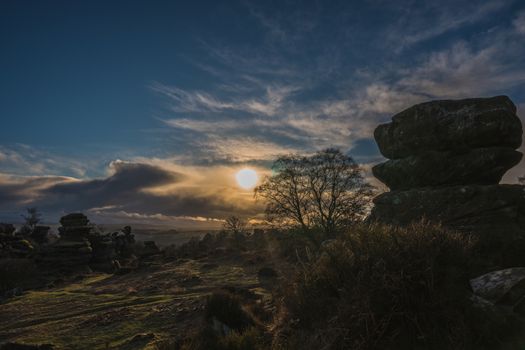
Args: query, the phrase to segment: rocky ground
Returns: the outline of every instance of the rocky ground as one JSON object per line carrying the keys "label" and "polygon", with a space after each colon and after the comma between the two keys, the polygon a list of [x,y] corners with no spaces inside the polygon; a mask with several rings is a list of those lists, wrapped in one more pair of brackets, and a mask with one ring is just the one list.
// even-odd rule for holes
{"label": "rocky ground", "polygon": [[[130,271],[123,270],[116,274],[95,273],[77,276],[68,281],[56,281],[53,287],[25,292],[20,296],[9,299],[0,305],[0,340],[28,344],[53,344],[55,349],[156,349],[163,341],[183,339],[202,323],[205,300],[212,292],[223,289],[239,294],[252,296],[251,302],[270,312],[272,311],[272,295],[277,285],[277,276],[258,273],[276,267],[267,249],[261,250],[264,244],[255,249],[243,247],[235,252],[226,244],[222,246],[209,238],[207,250],[202,247],[205,243],[193,242],[186,248],[165,252],[152,257],[137,268]],[[191,244],[201,244],[198,255],[191,257],[197,250],[191,251]]]}

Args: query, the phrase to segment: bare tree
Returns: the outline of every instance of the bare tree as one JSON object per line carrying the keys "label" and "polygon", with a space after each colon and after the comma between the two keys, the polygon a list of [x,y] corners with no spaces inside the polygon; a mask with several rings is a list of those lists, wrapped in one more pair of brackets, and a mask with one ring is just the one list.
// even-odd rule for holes
{"label": "bare tree", "polygon": [[311,215],[312,209],[308,191],[308,180],[304,175],[304,167],[306,158],[295,155],[287,155],[279,158],[275,161],[272,167],[274,175],[264,179],[261,185],[255,188],[255,196],[263,198],[267,201],[266,214],[269,221],[283,225],[298,225],[305,231],[311,227],[312,221]]}
{"label": "bare tree", "polygon": [[247,225],[245,221],[240,218],[236,216],[229,216],[225,221],[223,228],[227,231],[231,232],[235,234],[239,234],[244,232]]}
{"label": "bare tree", "polygon": [[27,215],[20,215],[24,218],[25,222],[25,226],[29,227],[30,229],[34,229],[34,228],[41,220],[41,214],[36,207],[31,207],[26,209],[27,213]]}
{"label": "bare tree", "polygon": [[255,196],[263,198],[267,201],[266,213],[269,221],[287,225],[298,226],[307,231],[314,226],[319,227],[327,234],[332,234],[340,228],[362,219],[366,213],[372,194],[372,186],[366,183],[362,175],[362,171],[352,158],[345,155],[336,149],[327,149],[308,157],[304,157],[293,155],[279,158],[274,164],[273,169],[275,174],[264,179],[262,184],[255,189]]}

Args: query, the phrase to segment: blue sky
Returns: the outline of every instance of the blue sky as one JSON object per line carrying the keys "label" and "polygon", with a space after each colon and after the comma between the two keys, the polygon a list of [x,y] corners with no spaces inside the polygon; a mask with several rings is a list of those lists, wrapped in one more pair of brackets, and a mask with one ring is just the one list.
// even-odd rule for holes
{"label": "blue sky", "polygon": [[[258,218],[262,204],[253,202],[252,194],[237,187],[233,180],[236,170],[249,165],[264,174],[272,160],[280,154],[295,152],[307,153],[333,145],[349,153],[366,168],[381,159],[371,137],[374,127],[409,105],[433,99],[474,97],[506,94],[515,102],[521,115],[525,109],[525,2],[519,1],[218,1],[1,1],[0,5],[0,68],[0,116],[0,220],[13,220],[28,205],[38,205],[51,222],[67,211],[81,210],[100,222],[152,221],[178,225],[215,225],[231,212]],[[505,177],[508,182],[525,172],[522,163]]]}

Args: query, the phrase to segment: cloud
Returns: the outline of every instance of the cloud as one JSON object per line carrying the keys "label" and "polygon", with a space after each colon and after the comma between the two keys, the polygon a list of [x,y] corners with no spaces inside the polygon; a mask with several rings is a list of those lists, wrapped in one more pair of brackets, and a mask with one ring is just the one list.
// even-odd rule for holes
{"label": "cloud", "polygon": [[493,0],[491,1],[442,1],[438,3],[429,1],[421,2],[407,2],[395,3],[402,8],[399,9],[403,14],[394,26],[388,28],[388,37],[390,42],[398,53],[404,49],[411,46],[434,38],[444,34],[489,18],[499,11],[505,9],[512,1]]}
{"label": "cloud", "polygon": [[510,38],[497,37],[495,41],[477,51],[465,42],[458,42],[450,49],[434,53],[419,67],[407,71],[406,77],[400,80],[399,86],[411,91],[422,91],[431,96],[452,97],[478,96],[493,91],[504,91],[515,86],[525,83],[525,67],[507,58],[524,53],[525,48],[510,44]]}
{"label": "cloud", "polygon": [[[67,157],[21,145],[0,146],[0,171],[7,173],[0,176],[0,209],[6,211],[18,206],[33,204],[54,213],[83,209],[103,220],[156,220],[164,222],[217,222],[232,214],[255,217],[263,211],[263,204],[254,202],[251,192],[240,191],[234,181],[234,173],[247,164],[265,174],[271,161],[285,153],[309,153],[327,147],[337,147],[350,152],[367,169],[382,158],[374,147],[373,130],[378,124],[389,120],[392,115],[414,104],[434,99],[455,98],[509,94],[523,111],[525,70],[520,58],[525,56],[525,12],[505,14],[512,1],[454,1],[430,2],[370,0],[359,4],[311,2],[300,7],[271,9],[249,1],[243,3],[248,11],[246,18],[261,30],[260,41],[229,44],[221,40],[199,40],[199,55],[185,57],[207,78],[205,85],[184,86],[168,81],[152,82],[148,88],[163,99],[165,108],[156,114],[159,128],[147,134],[159,140],[158,152],[147,155],[130,154],[118,156],[126,161],[111,162],[106,173],[91,173],[102,164]],[[495,23],[498,16],[506,19]],[[376,21],[370,23],[371,13]]]}
{"label": "cloud", "polygon": [[[78,211],[85,212],[106,221],[124,220],[127,212],[129,218],[136,220],[142,218],[152,221],[156,218],[169,222],[185,223],[192,222],[218,222],[233,214],[252,217],[262,210],[260,203],[256,203],[251,192],[239,190],[233,176],[239,168],[219,166],[212,167],[182,166],[165,159],[144,159],[132,162],[117,160],[110,163],[107,177],[94,179],[81,179],[66,177],[28,177],[8,175],[0,175],[0,217],[8,216],[13,217],[13,210],[22,211],[25,206],[37,206],[45,215],[46,219],[53,221],[66,213]],[[261,175],[265,173],[264,169],[258,169]]]}
{"label": "cloud", "polygon": [[523,11],[518,14],[518,16],[514,19],[513,23],[514,29],[515,29],[517,33],[524,35],[525,35],[525,11]]}
{"label": "cloud", "polygon": [[[150,86],[152,90],[161,94],[168,98],[170,107],[173,112],[187,113],[190,112],[202,114],[212,112],[235,111],[267,116],[275,115],[288,97],[299,88],[292,86],[263,86],[264,97],[246,97],[230,98],[230,101],[225,101],[211,94],[200,91],[187,91],[177,87],[163,85],[157,82]],[[261,88],[256,91],[260,92]]]}
{"label": "cloud", "polygon": [[149,188],[170,184],[181,180],[184,177],[180,174],[147,164],[133,163],[117,160],[110,163],[109,168],[111,175],[103,179],[83,180],[70,181],[56,184],[43,190],[42,194],[45,199],[40,205],[66,211],[69,210],[83,210],[94,207],[118,205],[127,200],[134,200],[136,195]]}
{"label": "cloud", "polygon": [[23,175],[62,175],[81,176],[85,175],[89,166],[89,162],[82,162],[69,157],[61,156],[45,150],[35,148],[31,146],[23,144],[16,144],[10,146],[0,145],[0,172]]}

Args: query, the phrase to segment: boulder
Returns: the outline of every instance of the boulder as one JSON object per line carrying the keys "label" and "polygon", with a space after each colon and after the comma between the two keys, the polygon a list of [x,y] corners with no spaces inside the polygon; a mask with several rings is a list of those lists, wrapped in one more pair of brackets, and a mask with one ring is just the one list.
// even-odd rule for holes
{"label": "boulder", "polygon": [[[479,296],[493,303],[497,303],[503,301],[515,300],[515,295],[511,295],[511,291],[514,287],[518,287],[520,283],[525,282],[525,267],[517,267],[515,268],[510,268],[491,272],[470,280],[470,285],[474,294]],[[525,296],[523,293],[521,297]]]}
{"label": "boulder", "polygon": [[81,213],[72,213],[62,217],[60,220],[60,224],[64,227],[68,227],[87,226],[89,223],[89,221],[85,215]]}
{"label": "boulder", "polygon": [[520,120],[516,115],[516,107],[506,95],[489,98],[477,98],[473,99],[432,101],[413,106],[399,113],[392,118],[392,122],[378,126],[375,131],[374,136],[381,152],[386,158],[397,159],[419,154],[426,151],[452,151],[463,152],[471,148],[492,147],[506,147],[514,149],[518,148],[521,144],[522,129]]}
{"label": "boulder", "polygon": [[15,225],[4,223],[0,223],[0,234],[13,235],[16,229],[14,226]]}
{"label": "boulder", "polygon": [[161,253],[160,252],[160,250],[154,241],[145,241],[143,242],[144,246],[140,256],[145,257],[147,257]]}
{"label": "boulder", "polygon": [[75,242],[60,240],[54,244],[45,246],[40,250],[36,260],[39,265],[49,270],[55,270],[65,272],[90,271],[89,264],[92,257],[92,248],[87,240]]}
{"label": "boulder", "polygon": [[43,244],[48,242],[48,233],[51,227],[47,226],[35,226],[32,231],[30,235],[30,238],[34,241],[39,244]]}
{"label": "boulder", "polygon": [[489,303],[494,306],[502,308],[521,315],[525,315],[525,267],[515,267],[491,272],[470,280],[470,284],[474,295]]}
{"label": "boulder", "polygon": [[90,235],[89,240],[92,250],[91,261],[90,259],[89,265],[92,270],[110,273],[114,272],[116,267],[116,256],[115,245],[112,239],[109,235],[103,235],[98,234],[94,235]]}
{"label": "boulder", "polygon": [[20,258],[28,257],[33,252],[34,248],[33,246],[29,241],[24,239],[19,239],[21,240],[16,240],[11,242],[9,249],[10,249],[10,256]]}
{"label": "boulder", "polygon": [[85,215],[81,213],[73,213],[65,216],[60,219],[61,226],[59,229],[60,236],[65,239],[80,240],[86,239],[93,228],[89,225],[89,221]]}
{"label": "boulder", "polygon": [[400,159],[390,160],[372,167],[373,175],[393,190],[433,186],[479,184],[487,185],[498,184],[505,172],[520,162],[522,157],[521,153],[510,148],[496,147],[489,148],[476,148],[457,155],[452,152],[426,151],[418,155],[410,156]]}
{"label": "boulder", "polygon": [[513,234],[521,233],[525,226],[525,191],[522,185],[467,185],[436,188],[429,187],[402,191],[394,191],[383,193],[374,199],[375,205],[370,217],[371,220],[396,225],[404,225],[424,219],[437,222],[460,231],[469,232],[490,232],[494,234],[503,234],[509,237]]}
{"label": "boulder", "polygon": [[458,100],[433,101],[416,105],[405,110],[394,116],[391,123],[381,125],[376,128],[374,135],[381,151],[389,160],[372,168],[374,175],[393,190],[377,196],[369,220],[396,225],[404,225],[423,220],[439,223],[448,228],[475,235],[477,251],[484,257],[483,264],[490,269],[525,265],[525,187],[520,185],[497,185],[504,173],[521,160],[522,154],[514,150],[521,145],[522,126],[513,103],[505,96]]}

